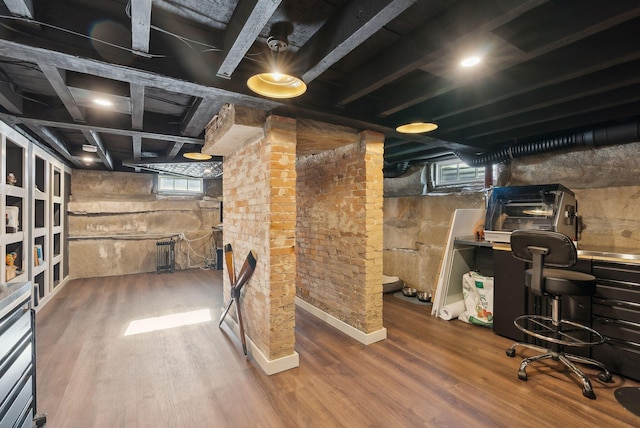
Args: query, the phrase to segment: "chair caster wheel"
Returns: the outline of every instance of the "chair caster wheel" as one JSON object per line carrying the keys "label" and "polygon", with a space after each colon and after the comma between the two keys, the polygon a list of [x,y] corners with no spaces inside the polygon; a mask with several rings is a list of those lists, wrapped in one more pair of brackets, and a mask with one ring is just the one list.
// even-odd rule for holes
{"label": "chair caster wheel", "polygon": [[591,399],[596,399],[596,397],[595,393],[591,390],[583,389],[583,395],[588,398]]}
{"label": "chair caster wheel", "polygon": [[520,380],[527,381],[527,375],[525,370],[519,370],[518,373],[518,377]]}
{"label": "chair caster wheel", "polygon": [[610,372],[606,371],[603,371],[597,374],[598,379],[603,382],[611,382],[612,380],[612,376]]}
{"label": "chair caster wheel", "polygon": [[515,349],[511,348],[510,348],[505,351],[507,356],[512,357],[516,356],[515,355]]}

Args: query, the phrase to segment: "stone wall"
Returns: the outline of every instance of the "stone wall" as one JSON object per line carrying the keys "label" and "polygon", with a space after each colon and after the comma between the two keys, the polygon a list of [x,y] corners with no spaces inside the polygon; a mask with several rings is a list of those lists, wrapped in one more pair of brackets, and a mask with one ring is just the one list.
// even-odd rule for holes
{"label": "stone wall", "polygon": [[[579,246],[609,246],[622,252],[625,248],[638,248],[640,242],[640,177],[640,143],[560,152],[517,159],[508,164],[500,165],[497,186],[507,186],[560,183],[575,192],[582,226]],[[453,194],[439,195],[388,197],[384,202],[384,271],[386,275],[397,276],[415,288],[434,291],[444,249],[451,216],[454,210],[460,208],[484,208],[484,191]],[[385,194],[391,188],[395,194],[402,194],[399,183],[407,185],[409,194],[415,194],[419,186],[419,169],[409,170],[401,183],[398,179],[385,179]]]}
{"label": "stone wall", "polygon": [[[295,353],[295,272],[296,260],[294,252],[296,204],[295,185],[296,181],[295,160],[296,147],[295,120],[270,115],[265,126],[265,136],[244,145],[224,158],[223,192],[224,196],[224,242],[232,244],[237,272],[250,250],[256,252],[257,266],[254,275],[243,291],[242,303],[246,334],[270,361]],[[225,267],[225,299],[228,299],[230,285]]]}
{"label": "stone wall", "polygon": [[386,275],[399,277],[409,286],[421,290],[435,292],[437,279],[450,225],[451,216],[456,209],[467,208],[484,208],[484,192],[479,192],[445,195],[409,196],[384,199],[384,271]]}
{"label": "stone wall", "polygon": [[[206,188],[205,196],[191,197],[162,197],[155,193],[155,174],[73,170],[71,180],[71,195],[68,208],[70,279],[107,276],[155,271],[157,267],[156,254],[156,241],[176,238],[176,269],[205,266],[203,257],[213,257],[214,238],[212,227],[220,223],[219,210],[220,180],[211,180]],[[194,240],[189,248],[188,240],[180,241],[174,236],[181,233],[189,240]]]}
{"label": "stone wall", "polygon": [[382,182],[382,136],[372,132],[361,132],[359,142],[298,159],[296,251],[297,255],[297,295],[306,302],[359,330],[368,333],[382,329]]}

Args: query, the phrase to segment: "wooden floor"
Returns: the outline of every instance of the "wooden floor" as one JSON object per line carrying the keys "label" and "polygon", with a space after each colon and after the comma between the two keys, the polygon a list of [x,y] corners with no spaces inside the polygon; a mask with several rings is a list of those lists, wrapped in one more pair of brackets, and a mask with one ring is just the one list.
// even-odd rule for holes
{"label": "wooden floor", "polygon": [[[37,315],[37,342],[38,412],[48,414],[47,428],[192,427],[535,427],[640,426],[640,419],[620,406],[613,396],[617,387],[640,385],[615,375],[613,384],[605,384],[593,379],[597,400],[583,398],[579,384],[566,372],[555,371],[553,362],[529,367],[527,383],[516,378],[520,358],[508,358],[503,350],[512,343],[487,329],[431,317],[426,308],[389,295],[384,295],[384,323],[389,339],[366,347],[299,309],[296,315],[296,349],[300,356],[300,367],[268,377],[242,354],[239,342],[227,328],[219,329],[216,322],[223,302],[220,271],[193,270],[170,273],[155,273],[71,281]],[[208,308],[213,320],[208,322],[124,336],[131,321]]]}

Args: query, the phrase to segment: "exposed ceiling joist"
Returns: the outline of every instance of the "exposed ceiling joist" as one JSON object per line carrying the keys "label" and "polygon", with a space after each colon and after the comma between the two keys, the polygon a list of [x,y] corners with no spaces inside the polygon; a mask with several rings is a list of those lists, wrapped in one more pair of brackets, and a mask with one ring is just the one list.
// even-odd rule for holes
{"label": "exposed ceiling joist", "polygon": [[133,158],[136,160],[140,160],[141,159],[142,147],[142,137],[139,135],[133,135],[132,139]]}
{"label": "exposed ceiling joist", "polygon": [[5,4],[9,10],[13,15],[30,19],[33,19],[34,15],[34,10],[32,0],[4,0]]}
{"label": "exposed ceiling joist", "polygon": [[223,102],[210,98],[198,98],[190,108],[185,117],[182,124],[182,134],[187,136],[198,137],[202,132],[205,127],[220,110],[224,104]]}
{"label": "exposed ceiling joist", "polygon": [[133,129],[139,130],[143,129],[144,108],[145,86],[131,83],[130,86],[131,119],[131,125]]}
{"label": "exposed ceiling joist", "polygon": [[378,31],[390,21],[414,4],[416,0],[363,0],[349,2],[341,11],[333,16],[297,53],[297,59],[303,72],[302,80],[309,83]]}
{"label": "exposed ceiling joist", "polygon": [[86,139],[88,143],[96,147],[97,147],[97,153],[105,166],[107,168],[110,170],[114,170],[113,162],[110,155],[106,149],[99,134],[94,130],[81,130]]}
{"label": "exposed ceiling joist", "polygon": [[0,105],[4,108],[11,113],[20,115],[23,114],[23,98],[20,92],[16,92],[14,87],[11,83],[3,81],[4,82],[0,82]]}
{"label": "exposed ceiling joist", "polygon": [[262,29],[267,23],[282,0],[240,0],[238,3],[226,30],[224,37],[224,57],[220,66],[217,72],[218,77],[229,79],[236,68],[256,39]]}
{"label": "exposed ceiling joist", "polygon": [[[141,136],[137,135],[136,135],[132,137],[132,145],[133,155],[135,160],[138,161],[141,159],[142,147],[142,140]],[[135,172],[140,172],[140,167],[136,167],[134,168]]]}
{"label": "exposed ceiling joist", "polygon": [[60,155],[65,159],[77,166],[81,166],[78,161],[67,149],[68,145],[55,131],[43,126],[31,123],[26,123],[25,125],[56,151]]}
{"label": "exposed ceiling joist", "polygon": [[75,122],[85,123],[84,115],[77,104],[66,83],[66,76],[65,78],[66,71],[55,66],[44,63],[39,63],[38,65],[58,96]]}
{"label": "exposed ceiling joist", "polygon": [[[548,0],[515,0],[506,2],[495,0],[489,1],[464,0],[456,3],[434,24],[437,28],[427,26],[421,27],[386,50],[353,70],[347,80],[347,89],[340,97],[338,104],[345,105],[392,82],[425,64],[446,54],[448,45],[460,43],[461,39],[470,40],[505,23],[517,16],[543,3]],[[458,21],[461,15],[467,18],[462,26]],[[519,4],[518,8],[513,6]]]}
{"label": "exposed ceiling joist", "polygon": [[24,61],[36,61],[40,64],[46,64],[50,67],[56,67],[60,69],[90,74],[104,78],[145,86],[198,97],[218,97],[237,104],[257,106],[266,110],[280,106],[280,102],[235,92],[224,89],[157,74],[116,64],[80,57],[21,44],[0,38],[0,55]]}
{"label": "exposed ceiling joist", "polygon": [[0,119],[9,123],[15,123],[16,119],[28,125],[33,124],[46,127],[65,129],[70,129],[84,131],[94,130],[99,133],[126,136],[133,136],[138,135],[145,138],[163,141],[178,141],[184,143],[204,145],[204,140],[196,138],[179,136],[149,132],[118,128],[111,128],[100,126],[95,126],[84,124],[59,122],[42,119],[24,117],[18,118],[4,113],[0,113]]}
{"label": "exposed ceiling joist", "polygon": [[152,0],[135,0],[131,2],[131,30],[132,38],[131,43],[133,52],[139,55],[146,56],[149,52],[151,21]]}
{"label": "exposed ceiling joist", "polygon": [[[569,31],[559,36],[550,43],[520,54],[497,65],[486,67],[485,71],[474,73],[467,79],[459,79],[440,86],[433,91],[424,91],[425,84],[417,79],[405,83],[401,85],[395,85],[392,90],[386,91],[377,108],[379,116],[384,117],[422,102],[424,102],[473,82],[485,79],[490,75],[532,60],[550,52],[555,51],[585,39],[592,35],[603,31],[640,16],[640,6],[619,15],[615,15],[609,19],[605,19],[585,28],[580,28],[580,31]],[[601,60],[593,66],[602,68],[608,65],[603,65]],[[550,82],[541,82],[538,86],[542,86]],[[565,80],[572,78],[572,76],[565,76]],[[519,81],[521,91],[525,90]],[[562,76],[555,76],[556,81]]]}
{"label": "exposed ceiling joist", "polygon": [[179,142],[177,142],[172,145],[170,149],[167,153],[166,155],[166,159],[173,160],[177,155],[182,148],[184,144]]}

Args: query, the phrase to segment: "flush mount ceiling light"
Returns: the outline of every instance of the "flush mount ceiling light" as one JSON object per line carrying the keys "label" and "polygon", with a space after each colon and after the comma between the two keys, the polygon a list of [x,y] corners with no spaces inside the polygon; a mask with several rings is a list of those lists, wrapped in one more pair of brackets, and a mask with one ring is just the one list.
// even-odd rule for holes
{"label": "flush mount ceiling light", "polygon": [[291,31],[290,26],[272,27],[272,32],[279,30],[279,32],[268,36],[267,44],[272,53],[272,71],[257,74],[249,78],[246,85],[253,91],[264,96],[274,98],[291,98],[299,96],[306,92],[307,87],[303,80],[291,74],[284,73],[280,68],[283,64],[282,58],[280,58],[280,52],[285,51],[288,47],[288,40],[287,36]]}
{"label": "flush mount ceiling light", "polygon": [[113,102],[107,99],[103,98],[95,98],[93,101],[95,104],[106,107],[110,107],[113,106]]}
{"label": "flush mount ceiling light", "polygon": [[97,147],[89,144],[86,144],[82,145],[82,150],[86,152],[93,153],[97,152]]}
{"label": "flush mount ceiling light", "polygon": [[397,132],[404,133],[413,134],[424,133],[432,131],[438,128],[438,125],[434,123],[424,122],[414,122],[399,126],[396,129]]}
{"label": "flush mount ceiling light", "polygon": [[202,153],[198,152],[189,152],[183,154],[183,157],[193,160],[208,160],[212,158],[212,155]]}
{"label": "flush mount ceiling light", "polygon": [[471,56],[464,59],[460,62],[460,66],[465,67],[465,68],[472,67],[478,65],[481,61],[481,57],[477,56]]}

